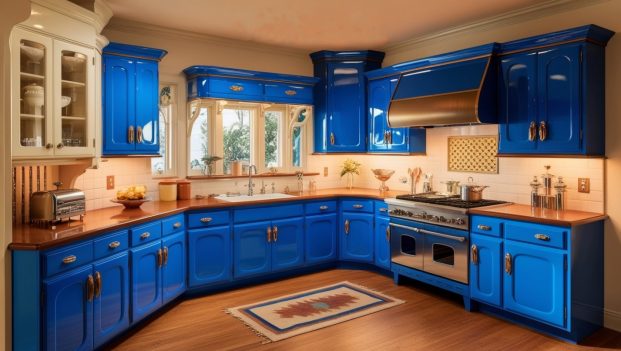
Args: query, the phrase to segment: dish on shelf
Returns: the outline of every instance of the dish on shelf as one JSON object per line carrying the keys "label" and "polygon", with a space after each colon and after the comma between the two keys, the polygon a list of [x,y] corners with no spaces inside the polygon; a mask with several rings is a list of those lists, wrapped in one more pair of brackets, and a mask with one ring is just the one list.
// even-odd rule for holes
{"label": "dish on shelf", "polygon": [[145,198],[142,199],[128,200],[123,200],[111,199],[110,201],[114,203],[122,204],[126,209],[133,209],[138,208],[144,203],[150,201],[149,199]]}
{"label": "dish on shelf", "polygon": [[71,102],[71,97],[67,96],[61,96],[61,107],[63,108],[68,106]]}
{"label": "dish on shelf", "polygon": [[29,46],[22,43],[20,47],[21,50],[26,56],[30,62],[39,64],[44,55],[44,50],[40,48]]}
{"label": "dish on shelf", "polygon": [[44,104],[44,88],[36,84],[29,84],[22,88],[24,103],[28,105],[34,115],[42,115],[42,107]]}
{"label": "dish on shelf", "polygon": [[76,71],[79,67],[83,65],[86,60],[86,56],[81,54],[75,53],[74,56],[62,56],[62,67],[64,71],[68,72],[72,72]]}

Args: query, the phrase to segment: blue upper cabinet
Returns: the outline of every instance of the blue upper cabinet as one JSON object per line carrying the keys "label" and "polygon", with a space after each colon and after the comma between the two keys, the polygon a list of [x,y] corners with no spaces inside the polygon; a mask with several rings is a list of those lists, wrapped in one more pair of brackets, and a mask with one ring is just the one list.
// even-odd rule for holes
{"label": "blue upper cabinet", "polygon": [[158,108],[159,95],[158,62],[166,55],[166,51],[162,50],[116,43],[111,43],[103,49],[103,155],[155,155],[159,153],[158,121],[159,117]]}
{"label": "blue upper cabinet", "polygon": [[188,99],[205,98],[221,98],[245,101],[250,101],[301,104],[313,104],[313,85],[319,80],[313,77],[282,74],[212,66],[191,66],[184,70],[187,82]]}
{"label": "blue upper cabinet", "polygon": [[593,25],[589,25],[564,31],[502,44],[499,80],[499,154],[533,154],[548,155],[555,154],[578,155],[605,155],[604,124],[604,57],[605,45],[614,33]]}
{"label": "blue upper cabinet", "polygon": [[367,152],[366,81],[364,72],[379,68],[384,57],[384,53],[373,51],[340,52],[326,51],[320,51],[310,54],[314,64],[314,75],[320,79],[314,90],[315,102],[314,125],[314,144],[315,152]]}

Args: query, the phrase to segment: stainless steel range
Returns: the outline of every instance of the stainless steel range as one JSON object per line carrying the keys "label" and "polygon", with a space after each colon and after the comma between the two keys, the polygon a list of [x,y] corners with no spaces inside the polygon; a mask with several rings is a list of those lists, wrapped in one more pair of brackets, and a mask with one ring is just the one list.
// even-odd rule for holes
{"label": "stainless steel range", "polygon": [[394,198],[385,200],[389,207],[391,240],[390,241],[392,262],[400,265],[419,270],[462,283],[468,284],[468,268],[469,226],[468,209],[478,207],[504,205],[505,201],[485,200],[474,202],[463,201],[457,196],[446,196],[431,194],[423,195],[401,195]]}

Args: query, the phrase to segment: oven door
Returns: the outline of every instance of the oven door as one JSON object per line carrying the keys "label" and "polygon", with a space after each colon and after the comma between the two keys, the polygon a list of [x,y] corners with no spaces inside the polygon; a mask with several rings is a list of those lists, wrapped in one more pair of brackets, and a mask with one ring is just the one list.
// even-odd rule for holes
{"label": "oven door", "polygon": [[423,258],[424,252],[424,236],[409,226],[399,223],[404,222],[391,220],[390,227],[390,236],[391,262],[411,268],[422,270],[424,262]]}
{"label": "oven door", "polygon": [[419,232],[425,235],[424,270],[429,273],[467,284],[468,284],[468,232],[443,228],[439,230],[443,231],[419,228]]}

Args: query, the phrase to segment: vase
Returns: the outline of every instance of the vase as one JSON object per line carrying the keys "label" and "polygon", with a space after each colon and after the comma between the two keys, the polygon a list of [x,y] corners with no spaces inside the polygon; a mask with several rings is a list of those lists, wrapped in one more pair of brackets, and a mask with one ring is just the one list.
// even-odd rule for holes
{"label": "vase", "polygon": [[354,174],[352,173],[347,173],[347,189],[351,190],[353,187],[354,178]]}

